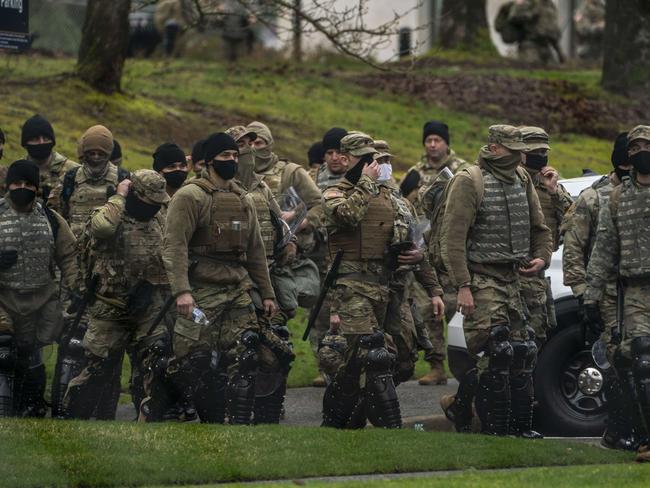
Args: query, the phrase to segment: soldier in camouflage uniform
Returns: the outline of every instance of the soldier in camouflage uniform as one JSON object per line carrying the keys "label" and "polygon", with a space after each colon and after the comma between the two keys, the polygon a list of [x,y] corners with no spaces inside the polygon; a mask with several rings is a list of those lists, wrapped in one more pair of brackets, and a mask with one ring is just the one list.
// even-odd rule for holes
{"label": "soldier in camouflage uniform", "polygon": [[454,403],[449,407],[457,427],[468,429],[471,418],[471,402],[476,390],[476,407],[484,433],[495,435],[515,435],[532,438],[541,436],[532,430],[533,386],[533,371],[538,350],[531,329],[526,327],[526,312],[520,293],[519,275],[535,276],[549,265],[552,252],[551,232],[545,224],[540,204],[531,179],[521,165],[523,151],[527,149],[519,129],[504,124],[489,127],[488,144],[480,150],[477,166],[471,166],[457,173],[450,188],[442,228],[441,253],[452,282],[458,288],[457,307],[464,316],[464,330],[468,352],[477,360],[476,368],[462,376]]}
{"label": "soldier in camouflage uniform", "polygon": [[[236,175],[239,149],[232,137],[224,133],[215,133],[205,141],[205,157],[207,168],[200,177],[191,180],[177,192],[169,205],[163,249],[163,258],[178,311],[173,340],[175,359],[169,370],[174,382],[186,398],[193,398],[202,422],[224,422],[223,396],[227,399],[228,415],[232,424],[247,424],[251,422],[255,402],[256,372],[259,368],[273,369],[275,363],[284,351],[284,343],[259,325],[250,293],[251,289],[257,287],[265,314],[270,318],[277,311],[254,201],[233,179]],[[188,274],[189,261],[197,261],[197,266]],[[208,322],[202,320],[200,311],[204,312]]]}
{"label": "soldier in camouflage uniform", "polygon": [[[55,265],[60,269],[63,281],[68,288],[74,288],[77,274],[75,239],[68,225],[59,215],[43,206],[36,198],[40,182],[39,168],[30,161],[21,160],[12,164],[8,169],[5,182],[8,189],[6,197],[0,200],[0,416],[40,414],[34,393],[42,398],[42,391],[33,392],[25,391],[26,374],[33,354],[43,346],[55,342],[61,331],[63,318],[59,298],[59,287],[54,272]],[[21,397],[31,396],[33,401],[22,401]]]}
{"label": "soldier in camouflage uniform", "polygon": [[204,140],[199,140],[193,145],[191,155],[190,157],[191,161],[191,168],[195,176],[199,176],[205,167],[204,150]]}
{"label": "soldier in camouflage uniform", "polygon": [[578,44],[578,55],[581,59],[592,60],[597,60],[602,56],[604,32],[605,28],[605,4],[604,0],[584,0],[574,15],[574,20]]}
{"label": "soldier in camouflage uniform", "polygon": [[171,199],[175,193],[183,184],[187,178],[189,169],[185,154],[179,146],[173,143],[162,143],[156,150],[153,155],[153,169],[163,176],[166,182],[167,192]]}
{"label": "soldier in camouflage uniform", "polygon": [[[295,239],[289,242],[281,249],[276,249],[276,244],[283,236],[285,230],[280,221],[281,210],[274,198],[272,192],[259,175],[254,173],[254,153],[250,145],[257,135],[243,126],[234,126],[226,131],[238,144],[240,154],[236,179],[247,190],[255,205],[271,279],[279,307],[278,313],[269,318],[264,316],[261,306],[261,300],[257,292],[253,295],[259,319],[269,331],[285,342],[287,349],[291,348],[287,323],[295,314],[297,304],[298,282],[286,266],[295,259],[296,251]],[[292,352],[283,357],[283,363],[274,363],[275,369],[270,370],[258,369],[257,373],[256,394],[253,423],[279,423],[291,362],[294,357]]]}
{"label": "soldier in camouflage uniform", "polygon": [[553,53],[555,52],[562,62],[561,54],[557,48],[561,33],[558,24],[558,12],[553,0],[515,0],[508,17],[508,22],[519,30],[521,34],[518,44],[518,55],[520,60],[530,63],[538,63],[547,64],[553,61]]}
{"label": "soldier in camouflage uniform", "polygon": [[[94,210],[104,205],[111,196],[115,194],[118,184],[128,176],[127,171],[110,163],[109,158],[113,148],[113,135],[105,126],[97,125],[88,129],[81,137],[78,144],[78,155],[83,164],[67,171],[52,192],[48,205],[62,215],[70,226],[76,238],[81,239],[88,220]],[[75,376],[65,372],[64,365],[77,364],[81,358],[71,356],[74,351],[68,351],[66,347],[60,347],[57,353],[57,367],[52,392],[54,416],[64,416],[62,401],[67,388],[66,379]],[[105,395],[99,402],[97,417],[103,419],[113,419],[119,397],[121,369],[121,361],[115,365],[113,384],[105,388]],[[76,338],[67,338],[71,330],[64,330],[63,343],[72,339],[75,345],[82,338],[87,320],[83,319],[83,326],[78,329]],[[74,317],[66,316],[67,328]],[[68,356],[70,360],[65,360]]]}
{"label": "soldier in camouflage uniform", "polygon": [[[340,157],[340,149],[341,139],[347,135],[347,131],[342,128],[335,127],[328,130],[323,136],[322,145],[324,152],[324,163],[320,167],[315,180],[319,189],[324,192],[327,188],[336,184],[342,179],[347,169]],[[326,297],[310,334],[310,344],[319,364],[319,375],[313,380],[312,385],[318,387],[326,387],[326,381],[323,374],[325,370],[320,363],[319,347],[330,326],[330,299]],[[329,254],[327,248],[327,230],[322,226],[318,231],[317,247],[310,254],[311,259],[319,266],[321,283],[324,278],[329,266]]]}
{"label": "soldier in camouflage uniform", "polygon": [[[7,167],[0,165],[0,197],[3,197],[5,193],[4,183],[7,171]],[[0,127],[0,160],[2,159],[3,155],[4,146],[6,142],[5,134]]]}
{"label": "soldier in camouflage uniform", "polygon": [[[590,259],[596,239],[600,209],[607,205],[611,191],[625,179],[629,178],[632,167],[628,160],[627,147],[627,131],[617,137],[611,157],[614,170],[610,174],[599,179],[581,193],[574,203],[564,235],[563,263],[564,284],[571,287],[574,295],[582,306],[586,285],[587,265]],[[624,369],[619,373],[616,367],[604,371],[608,415],[607,426],[600,443],[606,447],[625,450],[636,449],[636,438],[631,420],[633,416],[629,410],[629,401],[626,401],[622,384]],[[604,324],[604,331],[601,336],[601,340],[608,344],[608,357],[610,364],[616,363],[614,353],[620,339],[618,330],[616,298],[617,292],[616,282],[610,282],[605,287],[600,303],[600,311]]]}
{"label": "soldier in camouflage uniform", "polygon": [[[425,123],[423,127],[422,141],[425,151],[420,162],[410,168],[401,182],[400,187],[403,195],[414,203],[418,212],[421,217],[427,217],[426,212],[418,196],[420,188],[428,188],[432,186],[443,168],[447,168],[453,173],[467,164],[464,160],[460,159],[450,147],[450,136],[448,126],[442,122],[433,120]],[[425,352],[425,359],[431,366],[431,371],[419,380],[419,384],[425,385],[447,384],[447,379],[444,367],[446,352],[444,333],[444,324],[441,316],[434,319],[429,299],[426,292],[419,284],[414,282],[410,288],[409,295],[414,301],[418,316],[422,319],[428,328],[433,348]],[[445,291],[445,298],[447,309],[447,314],[453,315],[455,308],[454,304],[455,290],[450,284],[445,274],[438,271],[438,276]]]}
{"label": "soldier in camouflage uniform", "polygon": [[[549,139],[548,134],[540,127],[521,127],[522,137],[528,148],[525,155],[524,167],[531,179],[538,196],[544,216],[545,223],[551,231],[553,240],[553,251],[558,250],[560,243],[560,231],[565,214],[573,202],[571,196],[563,186],[558,183],[559,174],[556,170],[548,165]],[[539,275],[530,277],[522,276],[520,280],[521,286],[521,294],[528,310],[529,324],[534,330],[537,344],[539,349],[547,340],[547,332],[556,326],[555,311],[550,283],[550,278],[546,278],[543,270]]]}
{"label": "soldier in camouflage uniform", "polygon": [[[375,426],[396,428],[401,426],[401,416],[392,374],[395,355],[387,350],[387,339],[391,338],[385,333],[385,321],[388,302],[390,269],[386,257],[389,245],[407,241],[411,215],[404,212],[404,207],[388,188],[378,188],[376,181],[379,176],[379,166],[374,158],[377,153],[372,139],[363,133],[352,132],[341,140],[341,157],[349,168],[341,182],[325,191],[322,199],[328,234],[328,244],[331,256],[340,249],[345,251],[331,299],[331,329],[345,337],[347,344],[344,362],[325,391],[323,402],[323,425],[337,428],[363,427],[366,417]],[[365,385],[360,385],[362,374],[365,378]]]}
{"label": "soldier in camouflage uniform", "polygon": [[164,398],[163,376],[170,350],[170,341],[165,325],[161,323],[154,330],[150,330],[153,321],[168,294],[168,283],[161,256],[164,223],[159,213],[160,207],[170,201],[165,189],[165,180],[153,170],[138,170],[118,185],[115,195],[111,196],[106,204],[93,212],[85,230],[88,234],[87,248],[83,249],[83,273],[88,281],[91,275],[98,275],[94,302],[89,311],[90,322],[83,341],[87,361],[84,370],[70,382],[65,401],[70,418],[88,419],[94,412],[105,384],[112,381],[116,364],[120,363],[127,346],[134,350],[137,361],[131,368],[138,368],[143,377],[146,399],[140,406],[143,419],[161,420],[165,405]]}
{"label": "soldier in camouflage uniform", "polygon": [[313,181],[316,182],[316,178],[319,171],[324,162],[324,153],[323,146],[321,141],[317,141],[309,147],[308,154],[309,174]]}
{"label": "soldier in camouflage uniform", "polygon": [[650,231],[647,225],[647,216],[650,209],[650,126],[639,125],[628,133],[628,148],[629,160],[634,168],[632,175],[611,191],[607,204],[601,207],[596,240],[587,269],[587,285],[584,295],[585,312],[588,324],[595,333],[603,332],[605,325],[599,315],[598,304],[608,283],[617,278],[620,282],[624,303],[622,312],[623,324],[620,343],[614,353],[614,366],[621,380],[626,400],[630,406],[629,411],[635,415],[635,425],[639,427],[644,438],[638,452],[637,461],[650,461],[650,451],[648,447],[650,416],[650,310],[648,299],[650,291],[650,272],[649,253]]}
{"label": "soldier in camouflage uniform", "polygon": [[21,144],[28,153],[26,159],[30,160],[38,165],[41,178],[38,197],[43,204],[48,204],[48,200],[54,189],[61,181],[65,173],[74,168],[78,168],[79,164],[53,150],[56,143],[55,135],[52,126],[46,119],[39,115],[35,115],[25,121],[21,133]]}

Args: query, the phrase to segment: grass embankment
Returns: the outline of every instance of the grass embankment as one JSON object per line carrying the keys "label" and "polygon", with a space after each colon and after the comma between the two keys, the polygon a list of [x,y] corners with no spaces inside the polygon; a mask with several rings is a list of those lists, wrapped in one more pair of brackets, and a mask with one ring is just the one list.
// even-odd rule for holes
{"label": "grass embankment", "polygon": [[[484,141],[489,124],[508,122],[505,115],[498,120],[442,108],[444,104],[362,88],[347,76],[355,73],[354,64],[322,65],[315,63],[301,69],[281,63],[243,64],[232,66],[221,63],[184,60],[162,61],[131,60],[127,62],[123,83],[124,93],[108,97],[93,92],[77,80],[54,75],[72,72],[75,62],[69,59],[0,57],[0,75],[4,79],[0,91],[7,109],[0,114],[0,126],[8,132],[7,159],[20,157],[23,152],[18,143],[20,127],[25,118],[39,111],[55,124],[58,148],[64,153],[74,157],[78,136],[93,123],[102,123],[110,127],[123,146],[129,169],[151,165],[151,154],[158,143],[173,139],[187,149],[198,138],[233,124],[259,119],[269,124],[276,138],[276,153],[304,162],[307,148],[329,128],[336,125],[365,131],[377,138],[388,139],[395,154],[396,169],[404,170],[420,157],[421,151],[421,128],[424,121],[433,118],[447,121],[451,130],[452,145],[463,158],[473,160]],[[611,142],[577,134],[551,134],[553,141],[552,163],[567,177],[575,176],[585,167],[607,171]],[[566,71],[566,77],[593,89],[594,71]],[[507,72],[517,76],[529,76],[528,71],[511,69]],[[373,77],[374,72],[363,69],[364,76]]]}
{"label": "grass embankment", "polygon": [[[624,486],[628,488],[646,488],[650,474],[650,465],[620,465],[536,468],[503,472],[490,472],[454,473],[430,477],[402,478],[394,480],[331,482],[307,482],[306,485],[312,487],[344,488],[348,487],[369,488],[381,487],[386,488],[464,488],[501,487],[524,486],[528,488],[573,488],[578,487],[601,488],[616,486]],[[245,486],[263,486],[269,488],[294,487],[297,483],[289,482]],[[234,488],[244,485],[238,484],[228,484],[223,488]],[[200,488],[211,488],[202,484]]]}
{"label": "grass embankment", "polygon": [[60,486],[127,486],[201,483],[374,473],[388,473],[439,470],[476,469],[616,463],[628,462],[633,458],[631,454],[606,451],[584,445],[555,441],[534,442],[518,439],[374,429],[344,432],[317,428],[289,428],[277,426],[250,427],[209,426],[198,424],[146,424],[91,422],[70,422],[43,420],[0,420],[0,485],[5,487]]}

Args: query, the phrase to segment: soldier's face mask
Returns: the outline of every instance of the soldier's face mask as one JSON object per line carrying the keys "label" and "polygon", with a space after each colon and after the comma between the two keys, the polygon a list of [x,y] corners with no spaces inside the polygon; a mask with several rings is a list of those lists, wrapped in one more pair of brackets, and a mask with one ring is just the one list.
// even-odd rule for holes
{"label": "soldier's face mask", "polygon": [[620,167],[616,167],[614,170],[616,175],[621,181],[625,178],[630,176],[630,169],[624,169]]}
{"label": "soldier's face mask", "polygon": [[237,172],[238,164],[234,159],[230,160],[214,160],[212,164],[215,171],[221,178],[225,180],[229,180],[233,178]]}
{"label": "soldier's face mask", "polygon": [[167,172],[162,174],[168,186],[172,188],[180,188],[186,179],[188,174],[187,171],[178,170],[178,171]]}
{"label": "soldier's face mask", "polygon": [[643,150],[638,152],[634,154],[629,157],[629,161],[633,166],[636,171],[640,174],[645,175],[650,175],[650,151]]}
{"label": "soldier's face mask", "polygon": [[29,155],[33,159],[42,161],[48,158],[51,154],[54,146],[54,142],[45,142],[47,143],[35,144],[27,144],[26,149]]}
{"label": "soldier's face mask", "polygon": [[379,175],[377,179],[378,182],[383,182],[388,181],[391,179],[392,175],[392,167],[391,163],[384,163],[379,166]]}
{"label": "soldier's face mask", "polygon": [[139,221],[147,221],[152,219],[160,209],[161,205],[150,204],[142,200],[136,195],[134,191],[130,191],[127,196],[125,208],[127,213]]}
{"label": "soldier's face mask", "polygon": [[19,207],[24,207],[28,205],[35,199],[36,195],[36,191],[26,188],[17,188],[9,191],[10,195],[11,201]]}
{"label": "soldier's face mask", "polygon": [[527,153],[525,157],[526,157],[525,165],[529,168],[536,170],[540,170],[544,167],[548,165],[548,155],[546,154],[531,153]]}

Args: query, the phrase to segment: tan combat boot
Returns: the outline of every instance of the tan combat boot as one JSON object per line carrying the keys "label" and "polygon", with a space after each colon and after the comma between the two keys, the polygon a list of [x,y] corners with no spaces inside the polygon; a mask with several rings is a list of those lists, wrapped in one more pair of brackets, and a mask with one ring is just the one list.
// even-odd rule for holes
{"label": "tan combat boot", "polygon": [[431,362],[431,371],[427,374],[418,380],[419,385],[447,385],[447,377],[444,370],[443,364],[438,362]]}
{"label": "tan combat boot", "polygon": [[645,444],[640,446],[637,452],[637,455],[635,459],[636,462],[650,462],[650,446],[647,444]]}
{"label": "tan combat boot", "polygon": [[315,387],[325,387],[326,385],[326,381],[322,374],[318,373],[320,374],[312,381],[312,386]]}

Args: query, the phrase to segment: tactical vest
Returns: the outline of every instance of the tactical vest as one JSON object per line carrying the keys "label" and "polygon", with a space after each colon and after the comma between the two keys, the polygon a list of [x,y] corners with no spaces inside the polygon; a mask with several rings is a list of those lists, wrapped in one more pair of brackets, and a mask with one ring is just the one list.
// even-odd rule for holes
{"label": "tactical vest", "polygon": [[483,168],[482,170],[484,191],[482,200],[473,225],[470,230],[467,246],[467,255],[469,260],[478,263],[516,263],[529,257],[530,251],[530,215],[526,189],[520,178],[516,176],[514,185],[504,184]]}
{"label": "tactical vest", "polygon": [[557,251],[559,244],[561,217],[558,213],[556,207],[553,202],[551,194],[547,192],[542,182],[536,183],[537,194],[544,217],[545,223],[551,231],[553,242],[553,249]]}
{"label": "tactical vest", "polygon": [[221,191],[209,188],[210,183],[205,184],[201,178],[191,183],[199,186],[211,196],[210,223],[206,226],[197,228],[190,241],[188,248],[191,254],[198,256],[204,256],[226,261],[234,259],[239,262],[244,262],[246,258],[245,251],[247,247],[250,227],[242,193],[230,191]]}
{"label": "tactical vest", "polygon": [[92,240],[92,250],[94,266],[93,271],[101,276],[99,293],[103,295],[109,295],[126,292],[140,281],[147,281],[154,285],[163,285],[168,283],[161,254],[163,235],[163,220],[157,215],[149,221],[143,222],[136,219],[124,212],[122,216],[122,220],[114,236],[107,240]]}
{"label": "tactical vest", "polygon": [[[66,174],[64,178],[64,188],[62,197],[66,203],[64,206],[65,210],[65,216],[75,237],[80,236],[89,217],[94,210],[104,205],[110,197],[116,192],[116,188],[120,180],[120,176],[118,173],[118,167],[109,163],[108,171],[105,177],[99,182],[92,182],[88,180],[82,168],[75,168]],[[66,184],[72,174],[74,173],[74,186],[70,189]]]}
{"label": "tactical vest", "polygon": [[609,183],[596,189],[596,197],[595,206],[593,210],[591,226],[592,231],[591,233],[589,245],[589,257],[595,244],[595,238],[598,225],[600,211],[603,207],[608,205],[610,195],[615,186],[615,185]]}
{"label": "tactical vest", "polygon": [[332,259],[339,248],[345,251],[344,260],[379,260],[384,259],[387,247],[393,239],[393,227],[396,215],[392,204],[390,192],[386,189],[382,189],[378,195],[370,198],[366,214],[360,223],[353,229],[342,227],[329,234],[328,241],[330,256]]}
{"label": "tactical vest", "polygon": [[259,187],[248,193],[252,198],[256,208],[257,216],[264,245],[267,258],[268,257],[272,257],[275,243],[276,241],[276,231],[271,218],[271,212],[267,200]]}
{"label": "tactical vest", "polygon": [[34,209],[28,214],[18,212],[12,208],[9,202],[4,199],[0,199],[0,250],[17,250],[18,256],[17,262],[7,270],[0,271],[0,287],[13,290],[26,291],[36,290],[50,283],[54,276],[52,264],[55,254],[55,241],[53,230],[43,207],[38,203],[34,204]]}
{"label": "tactical vest", "polygon": [[617,204],[615,218],[619,234],[620,250],[619,272],[621,276],[629,278],[641,278],[650,277],[650,189],[637,187],[631,180],[626,180],[623,184]]}
{"label": "tactical vest", "polygon": [[[289,162],[285,160],[278,160],[275,165],[271,168],[269,173],[261,174],[263,180],[269,187],[273,195],[277,198],[282,192],[282,182],[287,179],[290,174],[297,170],[300,166],[294,163]],[[287,176],[284,175],[286,171]]]}

